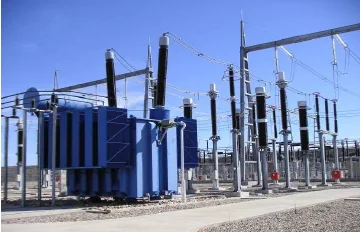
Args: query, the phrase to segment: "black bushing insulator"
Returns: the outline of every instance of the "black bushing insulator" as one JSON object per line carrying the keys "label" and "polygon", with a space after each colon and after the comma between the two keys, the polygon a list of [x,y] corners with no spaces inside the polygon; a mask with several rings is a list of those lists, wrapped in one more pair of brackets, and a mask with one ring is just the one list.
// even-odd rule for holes
{"label": "black bushing insulator", "polygon": [[184,106],[184,117],[187,118],[191,119],[192,117],[192,107],[188,106]]}
{"label": "black bushing insulator", "polygon": [[328,102],[327,98],[326,100],[325,98],[325,112],[326,126],[326,130],[329,131],[330,131],[329,115]]}
{"label": "black bushing insulator", "polygon": [[262,147],[267,147],[268,145],[268,141],[266,115],[266,109],[265,96],[263,95],[258,95],[256,96],[257,110],[257,114],[258,124],[257,122],[258,128],[259,146]]}
{"label": "black bushing insulator", "polygon": [[230,91],[230,96],[235,96],[235,92],[234,79],[234,73],[232,68],[230,68],[229,71],[229,75]]}
{"label": "black bushing insulator", "polygon": [[281,111],[282,123],[282,127],[283,131],[287,131],[288,125],[287,113],[286,98],[286,93],[285,88],[280,88],[280,95]]}
{"label": "black bushing insulator", "polygon": [[334,118],[334,132],[337,133],[338,133],[338,128],[337,113],[337,108],[335,100],[333,104]]}
{"label": "black bushing insulator", "polygon": [[274,138],[277,138],[277,133],[278,135],[277,131],[276,116],[276,111],[274,108],[272,114],[273,112],[273,122],[274,126],[273,124],[274,130]]}
{"label": "black bushing insulator", "polygon": [[20,104],[20,100],[18,96],[16,96],[15,101],[15,106],[19,106]]}
{"label": "black bushing insulator", "polygon": [[212,135],[215,136],[217,135],[217,127],[216,110],[216,100],[214,99],[212,99],[210,100],[211,104],[211,114],[212,130]]}
{"label": "black bushing insulator", "polygon": [[55,93],[52,93],[51,96],[51,104],[55,104],[56,100],[56,96]]}
{"label": "black bushing insulator", "polygon": [[239,126],[237,126],[236,113],[236,105],[235,101],[231,101],[231,106],[232,122],[232,128],[235,129]]}
{"label": "black bushing insulator", "polygon": [[307,115],[307,111],[306,107],[301,107],[303,108],[299,108],[299,124],[300,132],[301,146],[301,150],[304,151],[308,151],[309,149],[309,141],[308,126]]}
{"label": "black bushing insulator", "polygon": [[236,129],[240,129],[240,113],[237,113],[236,116],[236,123],[237,121],[236,125],[237,125]]}
{"label": "black bushing insulator", "polygon": [[258,128],[259,136],[258,134],[259,140],[259,146],[262,147],[266,147],[268,146],[267,131],[267,123],[265,122],[258,122]]}
{"label": "black bushing insulator", "polygon": [[319,100],[318,95],[315,95],[315,101],[316,115],[317,129],[320,130],[321,130],[320,118],[319,109]]}
{"label": "black bushing insulator", "polygon": [[106,71],[107,79],[106,77],[107,83],[107,90],[108,106],[111,107],[117,107],[116,90],[115,72],[114,61],[114,54],[112,51],[108,50],[105,54],[106,66]]}
{"label": "black bushing insulator", "polygon": [[50,108],[50,104],[48,100],[46,103],[46,110],[49,110]]}
{"label": "black bushing insulator", "polygon": [[253,135],[257,135],[257,129],[256,124],[257,126],[256,121],[257,123],[256,116],[256,111],[255,104],[253,104],[252,109],[253,125]]}
{"label": "black bushing insulator", "polygon": [[12,110],[12,116],[15,117],[16,115],[16,109],[14,107]]}
{"label": "black bushing insulator", "polygon": [[165,106],[165,102],[166,84],[167,71],[168,59],[168,46],[160,46],[159,50],[158,65],[157,84],[157,91],[156,106]]}
{"label": "black bushing insulator", "polygon": [[23,129],[19,129],[17,134],[19,135],[17,137],[18,141],[18,146],[17,155],[18,155],[17,159],[18,163],[21,163],[22,162],[23,148],[23,139],[24,135],[23,133]]}

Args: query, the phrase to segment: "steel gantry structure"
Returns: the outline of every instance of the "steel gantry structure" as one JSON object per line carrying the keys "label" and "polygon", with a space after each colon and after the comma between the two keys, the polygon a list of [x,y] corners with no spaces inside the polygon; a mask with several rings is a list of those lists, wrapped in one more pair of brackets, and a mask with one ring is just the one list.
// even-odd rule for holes
{"label": "steel gantry structure", "polygon": [[[258,152],[258,141],[256,130],[256,125],[255,118],[251,116],[254,113],[251,111],[255,110],[255,106],[251,92],[250,81],[250,76],[248,60],[248,53],[266,49],[279,47],[281,46],[303,42],[334,35],[360,30],[360,23],[316,32],[282,39],[250,46],[246,46],[245,39],[245,32],[244,23],[242,19],[240,31],[241,35],[240,42],[240,71],[241,75],[240,84],[240,149],[239,156],[240,154],[241,174],[242,182],[245,182],[245,144],[247,143],[252,145],[253,155],[257,156],[259,161]],[[245,126],[248,126],[248,141],[245,140]],[[245,119],[246,111],[248,111],[248,121],[246,124]],[[247,106],[245,97],[247,99]]]}

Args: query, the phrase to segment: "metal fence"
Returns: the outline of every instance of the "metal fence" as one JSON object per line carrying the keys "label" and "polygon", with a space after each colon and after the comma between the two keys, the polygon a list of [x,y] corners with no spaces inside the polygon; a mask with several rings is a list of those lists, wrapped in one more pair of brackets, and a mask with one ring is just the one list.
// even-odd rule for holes
{"label": "metal fence", "polygon": [[[355,179],[360,181],[360,157],[351,157],[344,162],[339,163],[342,174],[342,178],[348,178]],[[210,180],[214,169],[212,163],[205,163],[207,164],[202,164],[197,168],[193,169],[193,176],[194,180]],[[301,161],[290,162],[290,176],[292,180],[299,180],[305,178],[305,163]],[[230,164],[219,164],[219,180],[233,180],[233,166]],[[256,161],[246,161],[246,179],[250,181],[257,181],[257,166]],[[321,179],[322,175],[322,170],[320,162],[310,162],[310,177],[314,179]],[[326,162],[326,175],[327,179],[331,179],[331,173],[334,169],[336,165],[332,162]],[[279,162],[278,166],[280,175],[280,177],[285,177],[285,167],[284,162]],[[268,166],[269,176],[273,169],[273,163],[269,161]]]}

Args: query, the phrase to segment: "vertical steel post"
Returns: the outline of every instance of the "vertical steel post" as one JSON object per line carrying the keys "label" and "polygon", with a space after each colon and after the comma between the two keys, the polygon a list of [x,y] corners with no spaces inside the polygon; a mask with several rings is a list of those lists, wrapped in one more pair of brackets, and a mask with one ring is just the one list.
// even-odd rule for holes
{"label": "vertical steel post", "polygon": [[[336,102],[337,102],[334,98],[333,102],[333,106],[334,124],[334,132],[332,136],[333,136],[333,146],[334,152],[335,166],[335,170],[339,171],[340,170],[339,159],[337,143],[338,128],[337,115],[337,107]],[[336,179],[335,182],[335,183],[339,184],[340,183],[340,179]]]}
{"label": "vertical steel post", "polygon": [[25,207],[26,205],[26,152],[27,128],[27,112],[24,108],[23,113],[23,143],[22,162],[22,175],[21,182],[22,188],[21,186],[22,196],[22,204],[21,202],[22,207]]}
{"label": "vertical steel post", "polygon": [[38,144],[37,148],[38,154],[38,190],[38,201],[41,202],[42,186],[42,177],[41,160],[41,130],[43,117],[43,113],[40,111],[39,110],[38,121]]}
{"label": "vertical steel post", "polygon": [[52,206],[55,206],[56,204],[56,141],[57,117],[57,107],[54,103],[53,108],[53,116],[52,141]]}
{"label": "vertical steel post", "polygon": [[241,179],[240,166],[239,157],[237,151],[238,147],[237,149],[238,130],[236,129],[234,129],[230,132],[232,132],[233,152],[232,156],[233,158],[234,177],[234,182],[233,184],[234,188],[234,192],[241,192]]}
{"label": "vertical steel post", "polygon": [[145,118],[149,118],[149,90],[151,86],[150,79],[152,79],[152,72],[151,55],[151,47],[149,43],[148,48],[148,53],[147,66],[149,69],[150,70],[146,73],[145,80],[145,88],[144,105],[144,110],[143,117]]}
{"label": "vertical steel post", "polygon": [[5,117],[5,126],[4,143],[4,157],[5,175],[4,192],[4,202],[6,203],[8,199],[8,154],[9,136],[9,118],[7,117]]}
{"label": "vertical steel post", "polygon": [[184,172],[184,129],[186,128],[186,124],[185,123],[181,121],[180,124],[182,127],[180,131],[180,142],[181,160],[181,174],[182,178],[181,183],[181,188],[182,202],[185,203],[186,201],[186,190]]}
{"label": "vertical steel post", "polygon": [[246,69],[245,60],[246,55],[245,46],[245,34],[244,23],[245,22],[241,21],[241,37],[240,58],[240,73],[242,74],[240,80],[240,126],[239,124],[240,132],[240,159],[241,181],[245,181],[246,170],[244,169],[246,168],[245,161],[245,91],[246,93],[245,86],[245,81],[247,73],[246,74],[245,67]]}
{"label": "vertical steel post", "polygon": [[[278,172],[278,162],[277,158],[276,143],[276,139],[274,139],[276,138],[272,139],[272,143],[273,157],[273,163],[274,167],[273,170],[274,172]],[[275,179],[274,184],[278,184],[278,180],[276,180]]]}
{"label": "vertical steel post", "polygon": [[321,161],[322,177],[322,185],[326,185],[327,184],[326,179],[326,169],[325,152],[324,141],[323,136],[323,132],[321,131],[319,131],[319,137],[320,147]]}
{"label": "vertical steel post", "polygon": [[[279,172],[278,167],[277,153],[276,148],[277,133],[276,116],[276,110],[274,107],[272,110],[273,119],[273,123],[274,137],[272,140],[273,159],[274,168],[274,172]],[[275,179],[274,184],[278,184],[278,180],[276,180]],[[276,56],[277,58],[277,52],[275,48]]]}

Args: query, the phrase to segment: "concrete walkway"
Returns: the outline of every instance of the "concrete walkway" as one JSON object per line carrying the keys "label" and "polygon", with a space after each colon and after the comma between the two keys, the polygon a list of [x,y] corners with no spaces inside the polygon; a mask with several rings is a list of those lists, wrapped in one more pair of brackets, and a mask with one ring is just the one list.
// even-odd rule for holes
{"label": "concrete walkway", "polygon": [[39,208],[33,208],[33,210],[31,210],[31,208],[24,210],[19,210],[11,209],[7,211],[3,212],[1,212],[1,219],[3,220],[8,219],[12,219],[30,217],[48,215],[52,215],[68,213],[80,212],[83,211],[81,208],[71,209],[62,209],[60,208],[52,209],[48,207],[43,209]]}
{"label": "concrete walkway", "polygon": [[104,232],[127,231],[125,232],[144,231],[169,232],[197,231],[201,228],[213,224],[242,219],[294,208],[296,204],[297,208],[326,202],[358,195],[360,195],[360,188],[352,188],[348,189],[336,189],[312,192],[296,194],[282,197],[259,200],[218,206],[194,209],[177,211],[159,214],[127,218],[91,221],[50,223],[48,224],[6,224],[1,226],[4,232],[15,232],[19,231],[34,232],[64,232],[77,231],[96,232],[100,231]]}

